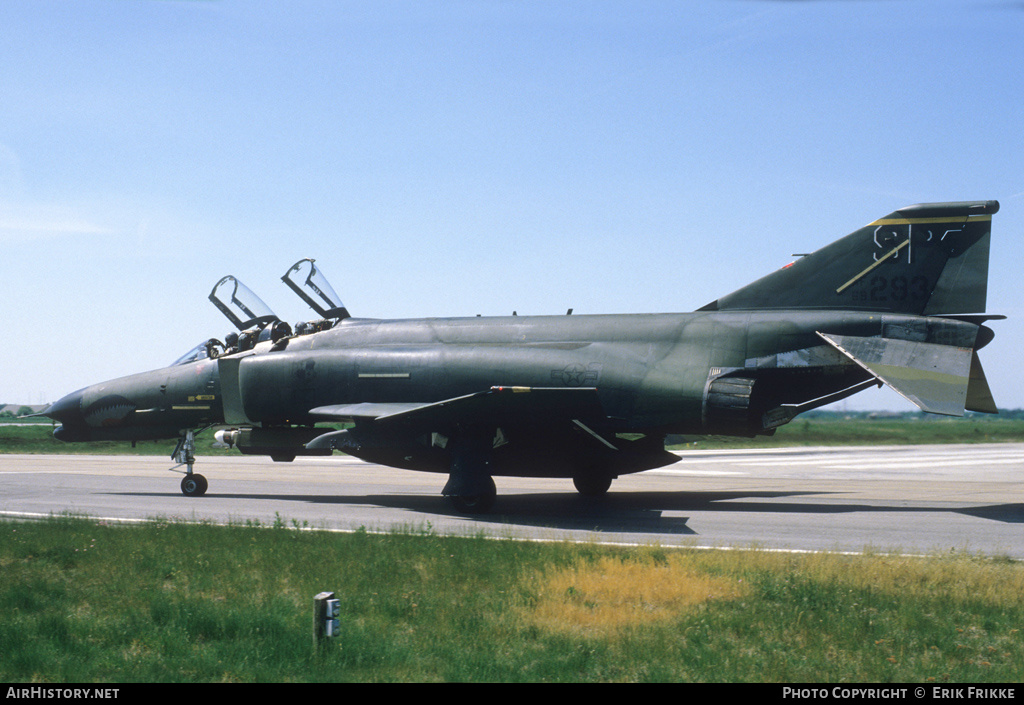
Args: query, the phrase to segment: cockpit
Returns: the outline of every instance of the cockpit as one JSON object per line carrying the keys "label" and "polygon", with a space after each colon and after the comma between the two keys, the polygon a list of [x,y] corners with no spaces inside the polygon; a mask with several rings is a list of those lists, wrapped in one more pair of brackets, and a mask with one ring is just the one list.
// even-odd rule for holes
{"label": "cockpit", "polygon": [[285,347],[290,338],[328,330],[350,315],[329,283],[315,265],[313,259],[307,258],[295,263],[281,279],[321,317],[316,320],[297,323],[294,328],[280,319],[256,294],[230,274],[217,282],[209,296],[210,300],[239,330],[230,332],[223,341],[213,338],[204,341],[176,360],[172,365],[181,365],[252,349],[259,343],[269,341],[275,346]]}
{"label": "cockpit", "polygon": [[224,343],[214,338],[210,338],[192,349],[173,362],[171,366],[182,365],[206,359],[215,359],[224,353],[225,349]]}

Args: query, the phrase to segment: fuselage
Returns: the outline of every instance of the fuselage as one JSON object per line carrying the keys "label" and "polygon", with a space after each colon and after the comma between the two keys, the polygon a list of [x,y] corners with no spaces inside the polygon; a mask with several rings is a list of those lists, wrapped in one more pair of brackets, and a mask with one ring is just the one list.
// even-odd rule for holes
{"label": "fuselage", "polygon": [[824,343],[818,332],[869,337],[906,330],[917,339],[956,339],[972,346],[979,326],[967,322],[937,318],[849,311],[779,311],[487,317],[390,320],[346,319],[328,331],[258,345],[252,350],[215,359],[207,358],[92,385],[60,399],[47,414],[63,423],[56,436],[65,440],[130,440],[177,436],[185,429],[240,422],[266,426],[312,425],[310,410],[328,404],[379,402],[435,402],[499,386],[596,388],[605,414],[602,432],[751,433],[748,423],[716,414],[713,384],[722,376],[752,379],[747,412],[756,414],[783,403],[799,403],[835,392],[868,377],[862,370]]}

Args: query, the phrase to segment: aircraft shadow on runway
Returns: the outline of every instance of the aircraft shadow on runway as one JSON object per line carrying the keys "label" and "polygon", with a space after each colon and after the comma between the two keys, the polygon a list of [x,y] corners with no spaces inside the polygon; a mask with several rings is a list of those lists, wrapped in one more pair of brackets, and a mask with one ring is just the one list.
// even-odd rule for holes
{"label": "aircraft shadow on runway", "polygon": [[[697,535],[687,524],[691,513],[846,514],[859,512],[884,513],[922,513],[951,512],[1007,523],[1024,523],[1024,504],[1007,504],[965,508],[925,506],[910,507],[863,503],[776,501],[783,498],[826,494],[820,491],[624,492],[612,492],[601,498],[586,498],[572,492],[500,494],[493,510],[484,515],[467,515],[458,513],[443,496],[416,494],[338,495],[227,493],[210,493],[204,497],[188,500],[204,503],[221,498],[226,499],[277,502],[297,502],[313,504],[377,506],[452,518],[470,519],[478,523],[509,524],[570,530]],[[181,496],[171,493],[122,493],[111,494],[155,496]]]}

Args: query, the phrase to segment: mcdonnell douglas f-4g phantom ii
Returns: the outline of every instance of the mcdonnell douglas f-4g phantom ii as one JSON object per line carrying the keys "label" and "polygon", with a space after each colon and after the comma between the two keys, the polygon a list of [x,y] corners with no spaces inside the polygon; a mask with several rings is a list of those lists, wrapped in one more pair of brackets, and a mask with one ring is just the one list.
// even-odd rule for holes
{"label": "mcdonnell douglas f-4g phantom ii", "polygon": [[997,201],[917,204],[896,211],[692,313],[658,314],[523,316],[379,320],[352,318],[311,260],[300,260],[281,278],[319,314],[320,320],[289,327],[233,276],[220,280],[209,297],[239,329],[224,342],[210,338],[169,367],[90,386],[63,397],[42,413],[60,423],[54,435],[63,441],[180,439],[173,460],[187,467],[181,487],[186,496],[204,495],[208,482],[194,471],[194,432],[208,428],[246,454],[264,454],[281,461],[339,450],[370,462],[449,475],[442,492],[462,511],[486,511],[496,498],[494,476],[566,477],[585,495],[603,495],[615,477],[668,465],[679,459],[663,447],[666,434],[769,435],[802,412],[884,383],[927,412],[958,416],[966,411],[997,412],[976,351],[994,338],[986,321],[1005,317],[985,314],[991,222]]}

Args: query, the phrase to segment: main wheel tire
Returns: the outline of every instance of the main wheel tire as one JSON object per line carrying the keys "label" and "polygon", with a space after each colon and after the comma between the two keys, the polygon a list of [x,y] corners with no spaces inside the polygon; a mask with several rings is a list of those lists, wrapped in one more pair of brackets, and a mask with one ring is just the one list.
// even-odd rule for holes
{"label": "main wheel tire", "polygon": [[199,474],[191,473],[184,476],[181,483],[181,490],[184,495],[191,497],[196,497],[203,496],[206,492],[208,488],[208,483],[205,477]]}
{"label": "main wheel tire", "polygon": [[467,496],[450,496],[449,498],[456,510],[461,513],[470,514],[482,514],[488,512],[493,506],[496,500],[496,493],[488,493],[484,494]]}
{"label": "main wheel tire", "polygon": [[597,497],[604,496],[610,488],[613,478],[609,475],[599,472],[592,472],[590,473],[578,475],[573,477],[573,483],[578,492],[582,495],[588,497]]}

